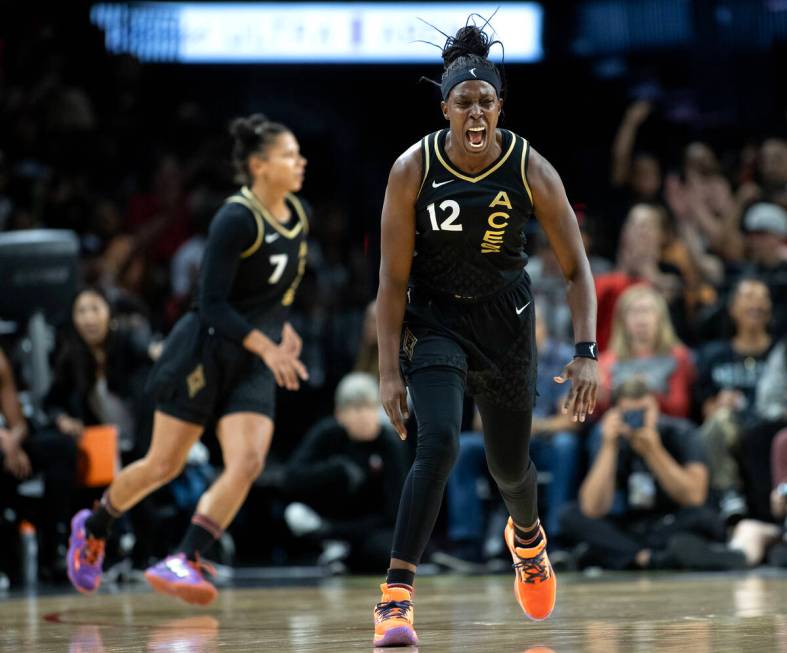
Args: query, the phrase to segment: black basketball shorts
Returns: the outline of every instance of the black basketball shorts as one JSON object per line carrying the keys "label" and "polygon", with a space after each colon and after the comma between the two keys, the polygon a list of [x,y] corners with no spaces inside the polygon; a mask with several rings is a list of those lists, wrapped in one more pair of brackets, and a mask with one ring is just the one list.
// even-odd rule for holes
{"label": "black basketball shorts", "polygon": [[[167,338],[162,354],[150,374],[147,387],[156,399],[156,408],[169,415],[189,422],[204,425],[209,421],[231,413],[252,412],[275,418],[275,380],[272,373],[262,360],[247,350],[241,345],[216,334],[213,329],[202,323],[197,312],[192,311],[179,320]],[[267,335],[276,341],[280,339],[280,325],[277,334],[271,333],[274,329],[266,328]]]}
{"label": "black basketball shorts", "polygon": [[476,302],[457,301],[441,295],[410,290],[404,320],[400,352],[400,364],[405,379],[419,370],[428,367],[451,367],[465,374],[468,393],[478,400],[514,410],[531,410],[534,404],[537,361],[535,342],[535,310],[527,276],[523,274],[521,279],[491,298]]}

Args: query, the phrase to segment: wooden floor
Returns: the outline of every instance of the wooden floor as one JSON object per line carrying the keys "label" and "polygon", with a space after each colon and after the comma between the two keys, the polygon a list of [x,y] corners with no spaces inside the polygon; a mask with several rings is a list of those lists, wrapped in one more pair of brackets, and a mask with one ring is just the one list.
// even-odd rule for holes
{"label": "wooden floor", "polygon": [[[561,578],[558,605],[550,620],[540,623],[526,621],[512,597],[512,580],[505,576],[477,577],[443,576],[418,580],[416,625],[421,641],[418,649],[397,649],[422,652],[567,653],[634,653],[787,652],[787,576],[605,576],[595,579],[564,574]],[[223,589],[214,607],[196,609],[141,589],[105,590],[92,598],[70,593],[53,596],[30,596],[0,600],[0,651],[48,653],[157,652],[187,653],[230,652],[343,652],[372,650],[370,610],[378,596],[375,586],[379,579],[352,578],[327,581],[317,587],[238,589]]]}

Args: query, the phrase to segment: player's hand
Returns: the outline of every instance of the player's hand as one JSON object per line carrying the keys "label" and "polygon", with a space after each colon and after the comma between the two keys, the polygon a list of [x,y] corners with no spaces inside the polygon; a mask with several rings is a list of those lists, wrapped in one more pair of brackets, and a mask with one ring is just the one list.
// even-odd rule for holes
{"label": "player's hand", "polygon": [[289,322],[285,322],[282,331],[282,339],[281,346],[287,351],[293,354],[296,358],[299,357],[302,350],[302,340],[295,330]]}
{"label": "player's hand", "polygon": [[292,352],[285,348],[284,342],[280,345],[276,345],[272,344],[264,348],[260,354],[263,360],[272,372],[277,385],[293,391],[298,390],[300,386],[300,381],[306,381],[309,377],[307,370],[301,361]]}
{"label": "player's hand", "polygon": [[18,480],[24,480],[30,476],[32,468],[29,458],[24,450],[20,446],[16,446],[6,453],[4,461],[4,466],[7,471]]}
{"label": "player's hand", "polygon": [[14,448],[15,443],[12,435],[10,431],[4,428],[0,427],[0,451],[5,455]]}
{"label": "player's hand", "polygon": [[561,411],[565,415],[571,415],[574,421],[585,422],[587,415],[592,414],[595,408],[597,391],[599,383],[597,361],[591,358],[577,357],[567,364],[560,376],[554,377],[554,381],[560,384],[570,381],[572,385]]}
{"label": "player's hand", "polygon": [[625,121],[639,125],[645,121],[651,113],[653,106],[651,102],[647,100],[637,100],[628,107],[625,114]]}
{"label": "player's hand", "polygon": [[84,426],[83,422],[75,418],[73,418],[65,414],[61,414],[56,419],[56,425],[59,431],[67,435],[74,437],[80,437],[84,430]]}
{"label": "player's hand", "polygon": [[405,387],[400,375],[398,373],[392,376],[381,378],[380,387],[380,395],[382,404],[387,415],[391,423],[401,439],[405,440],[407,436],[407,432],[405,424],[409,416]]}

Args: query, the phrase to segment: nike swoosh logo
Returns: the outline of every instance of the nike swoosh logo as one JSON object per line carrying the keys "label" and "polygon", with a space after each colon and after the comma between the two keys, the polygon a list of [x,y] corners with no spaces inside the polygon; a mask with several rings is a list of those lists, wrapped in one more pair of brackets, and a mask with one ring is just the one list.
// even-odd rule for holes
{"label": "nike swoosh logo", "polygon": [[477,77],[475,73],[476,68],[471,68],[469,72],[474,76],[472,77]]}
{"label": "nike swoosh logo", "polygon": [[278,239],[281,235],[277,233],[273,233],[271,234],[265,235],[264,239],[266,243],[271,243]]}
{"label": "nike swoosh logo", "polygon": [[446,181],[440,182],[439,183],[435,180],[433,180],[432,185],[433,188],[437,188],[446,184],[451,183],[455,180],[451,179]]}
{"label": "nike swoosh logo", "polygon": [[530,301],[520,308],[516,308],[516,311],[517,315],[521,315],[524,310],[529,306],[531,302]]}

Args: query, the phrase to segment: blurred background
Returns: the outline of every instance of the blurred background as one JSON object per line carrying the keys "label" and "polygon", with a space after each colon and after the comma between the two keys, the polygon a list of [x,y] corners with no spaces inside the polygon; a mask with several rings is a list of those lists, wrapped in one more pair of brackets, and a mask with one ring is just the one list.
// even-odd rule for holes
{"label": "blurred background", "polygon": [[[302,336],[310,380],[298,393],[279,393],[276,439],[266,469],[215,557],[229,566],[312,567],[317,574],[365,568],[376,552],[350,553],[358,536],[342,527],[349,517],[319,503],[320,488],[296,475],[310,464],[307,433],[334,415],[337,383],[352,371],[376,375],[374,307],[379,259],[379,216],[389,168],[398,155],[425,134],[444,127],[437,88],[419,78],[439,80],[442,69],[438,46],[476,11],[506,47],[492,50],[506,78],[504,126],[522,135],[559,170],[582,229],[597,281],[604,408],[614,404],[613,391],[633,374],[648,376],[662,412],[682,420],[707,453],[708,506],[725,525],[713,538],[728,547],[741,520],[769,529],[752,537],[766,549],[781,537],[787,466],[774,452],[787,416],[784,353],[787,314],[787,3],[783,0],[602,0],[509,3],[93,3],[77,0],[66,3],[2,3],[0,17],[0,343],[5,354],[1,411],[10,429],[16,400],[22,407],[28,431],[25,457],[3,439],[0,568],[13,582],[63,580],[60,557],[70,513],[92,502],[108,481],[85,473],[85,457],[100,455],[83,443],[89,427],[111,423],[118,434],[112,458],[125,465],[146,452],[152,405],[143,388],[152,350],[189,306],[208,223],[223,200],[234,191],[227,126],[231,118],[260,111],[292,128],[309,162],[302,194],[314,207],[309,266],[294,306],[293,324]],[[197,498],[220,464],[214,437],[207,435],[183,476],[135,509],[116,535],[109,561],[121,579],[167,552],[174,521],[186,525]],[[557,404],[543,406],[542,502],[568,566],[583,566],[580,536],[560,535],[559,514],[575,500],[593,460],[593,424],[582,431],[550,425]],[[384,543],[406,462],[384,459],[383,449],[350,456],[325,483],[338,483],[336,495],[378,492],[374,500],[352,505],[374,517]],[[493,484],[481,473],[455,480],[461,488],[471,487],[484,507],[483,534],[463,530],[446,509],[435,536],[435,571],[466,562],[489,565],[501,551],[486,540],[501,506]],[[560,273],[534,220],[528,244],[544,343],[573,344]],[[80,322],[80,287],[97,288],[87,299],[111,309],[103,324]],[[644,284],[657,294],[617,302],[630,287]],[[567,479],[548,468],[557,455],[573,462]],[[123,407],[113,411],[94,399],[107,387]],[[466,428],[474,432],[472,403],[467,401]],[[766,555],[746,552],[749,565],[762,563]],[[97,374],[95,356],[111,362]],[[412,456],[413,436],[400,452]]]}

